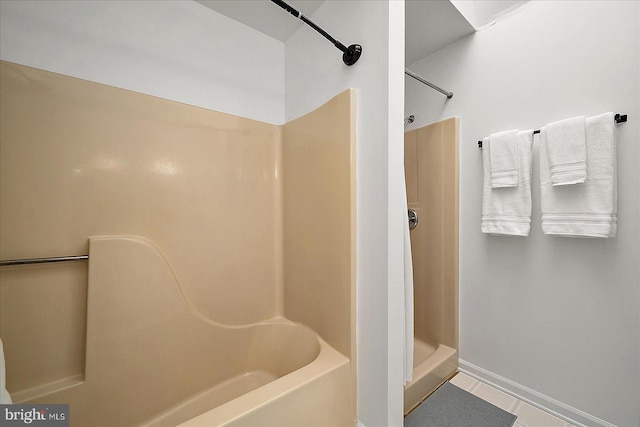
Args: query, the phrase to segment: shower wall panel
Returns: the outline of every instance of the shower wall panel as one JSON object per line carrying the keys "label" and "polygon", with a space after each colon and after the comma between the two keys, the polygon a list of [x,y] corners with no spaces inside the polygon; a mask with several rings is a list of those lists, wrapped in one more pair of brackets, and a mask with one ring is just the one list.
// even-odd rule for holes
{"label": "shower wall panel", "polygon": [[458,349],[458,118],[452,118],[405,133],[405,166],[408,206],[419,214],[419,225],[411,231],[411,238],[414,276],[415,324],[415,338],[434,350],[441,344],[454,349]]}
{"label": "shower wall panel", "polygon": [[[7,259],[87,254],[89,235],[139,235],[155,241],[170,261],[188,299],[201,312],[214,321],[231,325],[252,323],[282,315],[281,190],[277,173],[280,163],[281,131],[279,127],[2,61],[0,68],[1,81],[0,174],[0,258]],[[6,353],[8,388],[12,393],[47,383],[81,377],[83,369],[86,305],[87,265],[81,262],[52,265],[5,267],[0,271],[0,330]]]}
{"label": "shower wall panel", "polygon": [[348,89],[314,111],[284,125],[283,162],[284,272],[284,304],[286,317],[310,326],[335,348],[347,356],[352,356],[356,327],[351,323],[355,316],[355,106],[356,90]]}

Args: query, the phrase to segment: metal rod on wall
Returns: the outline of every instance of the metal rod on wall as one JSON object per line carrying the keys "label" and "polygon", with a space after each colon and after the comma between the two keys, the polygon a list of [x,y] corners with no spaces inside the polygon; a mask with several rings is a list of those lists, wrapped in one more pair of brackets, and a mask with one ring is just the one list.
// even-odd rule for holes
{"label": "metal rod on wall", "polygon": [[407,69],[405,69],[405,74],[424,84],[441,93],[447,96],[448,100],[449,99],[453,97],[453,92],[447,91],[432,83],[419,76],[412,72]]}
{"label": "metal rod on wall", "polygon": [[343,61],[346,65],[350,66],[356,63],[362,54],[362,46],[358,44],[352,44],[348,47],[344,46],[341,42],[331,36],[324,30],[297,10],[283,1],[281,0],[270,0],[291,14],[295,17],[300,19],[327,39],[336,47],[343,52]]}
{"label": "metal rod on wall", "polygon": [[63,256],[59,257],[37,258],[22,259],[8,260],[0,260],[0,266],[7,266],[20,265],[33,264],[52,263],[74,261],[83,261],[89,259],[89,255],[81,255],[77,256]]}

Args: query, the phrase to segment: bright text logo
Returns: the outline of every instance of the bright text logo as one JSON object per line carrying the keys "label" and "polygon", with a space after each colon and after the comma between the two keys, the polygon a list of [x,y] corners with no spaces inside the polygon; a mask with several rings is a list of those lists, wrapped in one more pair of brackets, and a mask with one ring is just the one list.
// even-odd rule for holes
{"label": "bright text logo", "polygon": [[2,425],[13,426],[27,426],[50,427],[69,427],[69,405],[0,405],[0,419]]}

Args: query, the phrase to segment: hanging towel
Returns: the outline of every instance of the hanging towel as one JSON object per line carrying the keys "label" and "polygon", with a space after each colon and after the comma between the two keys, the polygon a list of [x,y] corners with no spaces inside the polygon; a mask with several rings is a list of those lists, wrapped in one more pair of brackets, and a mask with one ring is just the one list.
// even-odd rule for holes
{"label": "hanging towel", "polygon": [[490,153],[493,147],[489,138],[484,138],[483,145],[483,186],[481,232],[498,235],[529,236],[531,217],[531,185],[532,151],[533,130],[526,130],[517,132],[518,160],[518,181],[516,187],[498,188],[491,188],[491,164],[492,158]]}
{"label": "hanging towel", "polygon": [[545,234],[573,237],[598,237],[602,238],[615,237],[617,226],[617,173],[614,114],[610,112],[586,119],[586,154],[588,174],[585,184],[565,186],[553,186],[551,175],[551,167],[547,149],[548,141],[547,129],[543,128],[540,135],[540,170],[542,229]]}
{"label": "hanging towel", "polygon": [[551,177],[551,182],[553,186],[576,184],[585,182],[587,178],[587,161],[586,140],[585,117],[581,116],[550,123],[547,126],[547,149],[548,153]]}
{"label": "hanging towel", "polygon": [[489,151],[490,156],[491,174],[491,188],[516,187],[518,184],[518,145],[517,138],[518,130],[510,130],[497,133],[491,134],[489,138],[489,143],[492,147]]}

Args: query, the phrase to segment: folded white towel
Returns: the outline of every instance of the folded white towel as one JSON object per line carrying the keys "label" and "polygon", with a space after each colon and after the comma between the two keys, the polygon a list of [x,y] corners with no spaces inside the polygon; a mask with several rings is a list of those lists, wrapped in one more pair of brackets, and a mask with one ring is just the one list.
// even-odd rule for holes
{"label": "folded white towel", "polygon": [[489,149],[491,173],[491,188],[516,187],[518,184],[518,149],[517,136],[518,130],[510,130],[497,133],[491,134],[489,138],[489,145],[492,147]]}
{"label": "folded white towel", "polygon": [[581,116],[550,123],[546,126],[547,134],[547,149],[550,167],[552,185],[567,185],[571,184],[584,183],[587,178],[587,162],[585,120],[585,116]]}
{"label": "folded white towel", "polygon": [[542,229],[545,234],[574,237],[615,237],[617,225],[617,177],[614,114],[610,112],[586,119],[586,154],[588,174],[585,184],[565,186],[553,186],[549,159],[546,154],[548,141],[547,129],[543,128],[540,135],[540,168]]}
{"label": "folded white towel", "polygon": [[500,235],[529,236],[531,217],[531,175],[533,130],[526,130],[517,132],[518,158],[518,181],[516,187],[498,188],[491,188],[491,159],[490,152],[492,148],[488,138],[484,138],[483,145],[483,192],[482,209],[481,232]]}

